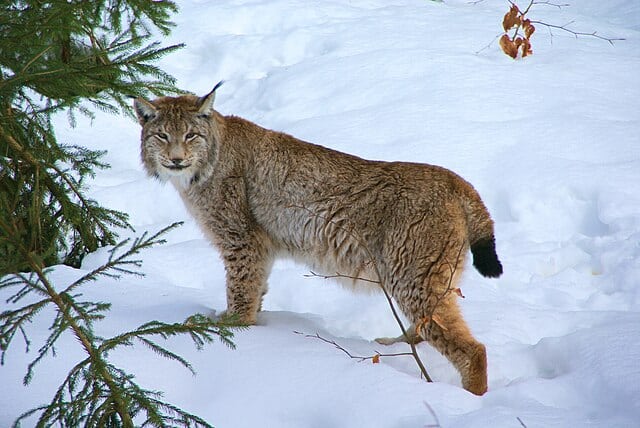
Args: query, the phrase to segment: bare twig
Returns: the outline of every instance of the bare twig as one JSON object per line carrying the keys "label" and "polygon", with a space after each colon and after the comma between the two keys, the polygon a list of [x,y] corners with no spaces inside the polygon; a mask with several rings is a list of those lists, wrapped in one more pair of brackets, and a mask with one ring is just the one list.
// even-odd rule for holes
{"label": "bare twig", "polygon": [[410,347],[412,354],[420,370],[422,375],[427,382],[433,382],[418,354],[416,346],[415,341],[410,338],[401,320],[393,303],[392,298],[387,291],[384,286],[381,285],[381,288],[387,300],[393,314],[393,315],[401,329],[402,333]]}
{"label": "bare twig", "polygon": [[316,277],[324,279],[351,279],[355,281],[360,281],[377,284],[380,284],[380,281],[373,280],[366,278],[360,277],[356,277],[345,275],[338,273],[330,275],[320,274],[310,270],[310,274],[302,275],[305,277]]}
{"label": "bare twig", "polygon": [[[436,301],[432,306],[432,310],[426,316],[416,327],[418,330],[431,321],[438,323],[438,319],[436,319],[434,314],[436,309],[442,300],[444,298],[454,290],[452,286],[454,278],[460,259],[461,254],[465,247],[463,242],[458,248],[458,252],[456,256],[456,260],[453,265],[444,255],[446,248],[446,246],[442,251],[436,260],[432,263],[431,267],[442,261],[448,265],[449,269],[449,277],[446,289],[439,295],[435,296]],[[451,234],[447,237],[447,242],[451,242]],[[430,268],[425,277],[429,277],[430,273]],[[429,293],[427,299],[431,298],[433,294]],[[447,327],[440,326],[445,329]]]}
{"label": "bare twig", "polygon": [[[496,39],[500,38],[500,46],[504,53],[515,59],[519,57],[525,57],[533,53],[531,45],[530,39],[536,29],[533,24],[540,25],[546,27],[549,32],[551,39],[551,44],[553,44],[553,29],[567,32],[573,35],[577,38],[581,36],[586,37],[592,37],[606,41],[613,46],[615,41],[626,40],[623,38],[602,36],[595,31],[591,32],[576,31],[568,28],[574,21],[561,25],[552,24],[542,21],[529,19],[527,15],[534,6],[549,6],[561,9],[570,5],[567,3],[557,3],[551,0],[530,0],[524,10],[520,10],[515,1],[511,0],[507,0],[511,6],[509,11],[505,15],[503,21],[504,33],[498,35],[487,45],[475,52],[478,54],[487,49],[494,43]],[[520,35],[521,29],[524,34]]]}
{"label": "bare twig", "polygon": [[549,1],[534,1],[533,4],[538,5],[545,5],[555,7],[559,9],[563,8],[561,7],[567,7],[571,5],[567,3],[556,3]]}
{"label": "bare twig", "polygon": [[[408,333],[397,310],[392,298],[383,282],[383,276],[375,262],[375,258],[365,242],[361,239],[353,229],[349,229],[334,221],[303,206],[290,206],[294,208],[302,209],[315,216],[324,220],[338,228],[344,230],[352,236],[366,253],[370,262],[378,281],[365,278],[346,275],[336,272],[335,274],[325,275],[318,274],[312,271],[308,276],[319,277],[327,279],[332,278],[343,278],[362,281],[377,284],[384,294],[394,317],[402,332],[403,337],[410,347],[412,355],[422,375],[426,381],[432,382],[432,379],[417,353],[416,342]],[[438,319],[434,315],[435,309],[439,305],[443,298],[453,291],[453,280],[460,261],[461,254],[465,247],[464,242],[461,242],[456,257],[455,263],[451,263],[445,256],[445,247],[428,268],[424,275],[425,280],[430,277],[433,266],[438,265],[442,262],[446,263],[449,267],[449,278],[447,287],[441,295],[435,295],[435,302],[431,307],[431,311],[421,320],[415,320],[420,323],[415,325],[416,331],[422,328],[431,321],[438,323]],[[323,339],[316,334],[317,338],[333,345],[344,352],[352,358],[364,358],[362,357],[354,357],[342,347],[334,342]],[[430,295],[426,296],[427,302],[434,296]],[[447,238],[447,242],[451,242],[451,235]]]}
{"label": "bare twig", "polygon": [[[382,281],[383,277],[375,261],[375,258],[366,244],[357,233],[350,229],[344,227],[333,220],[304,206],[293,205],[289,208],[303,209],[312,215],[322,219],[338,228],[342,229],[352,236],[366,253],[370,261],[378,281],[368,280],[371,282],[377,283],[385,296],[395,319],[401,330],[406,342],[410,345],[411,353],[423,377],[429,382],[433,382],[418,354],[417,349],[410,337],[399,315],[391,297]],[[357,280],[358,278],[351,278]]]}
{"label": "bare twig", "polygon": [[499,38],[502,36],[502,33],[498,34],[497,34],[491,42],[482,48],[475,52],[476,55],[490,48],[493,43]]}
{"label": "bare twig", "polygon": [[[576,39],[580,36],[593,37],[602,40],[606,41],[612,45],[614,45],[614,41],[622,41],[627,40],[624,38],[614,38],[602,36],[596,33],[598,31],[588,32],[581,32],[572,30],[567,27],[575,22],[571,20],[568,24],[560,25],[549,24],[542,21],[532,20],[531,23],[542,25],[550,29],[556,29],[564,31],[574,35]],[[552,37],[554,35],[551,33]]]}
{"label": "bare twig", "polygon": [[356,359],[361,362],[368,360],[375,360],[381,357],[411,356],[412,354],[410,352],[398,353],[381,353],[375,350],[375,354],[370,356],[362,356],[354,355],[345,348],[336,342],[323,337],[318,334],[320,333],[311,334],[307,334],[298,331],[294,331],[295,334],[304,335],[304,337],[317,339],[324,342],[332,345],[344,353],[352,359]]}
{"label": "bare twig", "polygon": [[[535,3],[534,0],[531,0],[529,4],[522,13],[523,16],[526,15],[534,4]],[[514,1],[509,0],[509,3],[513,6],[517,6]]]}
{"label": "bare twig", "polygon": [[[562,3],[555,3],[551,1],[547,0],[541,1],[531,0],[529,4],[526,8],[522,13],[522,15],[526,15],[528,13],[532,6],[537,5],[544,5],[556,7],[560,9],[563,7],[571,6],[570,5],[566,3],[560,4]],[[517,6],[515,2],[511,0],[507,1],[513,6]]]}
{"label": "bare twig", "polygon": [[425,408],[426,406],[428,410],[431,415],[435,421],[435,424],[433,424],[425,425],[424,428],[441,428],[441,425],[436,413],[435,412],[431,406],[426,402],[424,402]]}
{"label": "bare twig", "polygon": [[515,418],[517,419],[520,424],[523,428],[527,428],[527,427],[521,419],[520,417]]}

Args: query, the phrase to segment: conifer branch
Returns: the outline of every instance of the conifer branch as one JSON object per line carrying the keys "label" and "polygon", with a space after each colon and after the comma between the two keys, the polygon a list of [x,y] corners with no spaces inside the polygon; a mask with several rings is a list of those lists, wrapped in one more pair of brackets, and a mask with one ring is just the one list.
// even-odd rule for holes
{"label": "conifer branch", "polygon": [[[0,312],[0,327],[2,350],[2,362],[11,339],[20,330],[27,339],[24,324],[30,322],[40,310],[49,304],[55,305],[56,313],[50,329],[51,333],[28,366],[24,381],[27,385],[33,378],[36,366],[48,355],[55,352],[55,345],[65,331],[71,331],[88,356],[73,367],[49,404],[27,411],[17,419],[14,425],[38,413],[40,423],[47,425],[58,420],[64,426],[80,426],[103,427],[107,420],[116,421],[123,427],[134,427],[134,421],[140,420],[144,426],[170,427],[174,426],[195,427],[211,427],[206,421],[162,400],[160,393],[140,388],[133,380],[132,376],[109,362],[107,358],[110,351],[123,346],[133,346],[135,342],[139,342],[158,355],[179,363],[193,373],[194,369],[186,359],[162,345],[153,338],[167,339],[181,335],[190,337],[197,349],[211,343],[217,338],[232,349],[235,345],[232,341],[233,334],[228,325],[198,314],[189,317],[181,323],[148,322],[131,331],[106,339],[97,336],[93,330],[93,322],[104,318],[104,314],[110,307],[108,303],[78,301],[79,294],[72,294],[82,285],[94,281],[100,276],[114,276],[111,270],[141,274],[119,266],[133,264],[138,267],[140,262],[131,259],[141,250],[164,242],[162,235],[179,225],[173,224],[154,234],[145,234],[131,241],[124,241],[114,247],[105,264],[78,279],[61,291],[57,291],[38,259],[20,247],[33,272],[31,276],[19,275],[1,283],[4,288],[12,286],[20,289],[8,299],[13,302],[31,293],[45,293],[47,298],[18,309]],[[11,229],[0,218],[0,227]],[[25,292],[24,287],[33,287]]]}
{"label": "conifer branch", "polygon": [[[89,359],[97,368],[98,374],[102,377],[110,392],[113,400],[116,411],[125,427],[134,427],[133,422],[127,408],[127,405],[122,396],[110,372],[106,369],[106,365],[97,350],[82,329],[68,311],[68,307],[64,302],[60,294],[57,293],[39,264],[29,252],[24,254],[30,266],[37,275],[40,282],[45,288],[59,312],[64,321],[81,344],[85,351],[89,355]],[[65,330],[61,330],[53,332],[44,347],[40,350],[37,358],[30,364],[24,384],[28,384],[31,379],[33,372],[33,367],[43,358],[54,343]]]}

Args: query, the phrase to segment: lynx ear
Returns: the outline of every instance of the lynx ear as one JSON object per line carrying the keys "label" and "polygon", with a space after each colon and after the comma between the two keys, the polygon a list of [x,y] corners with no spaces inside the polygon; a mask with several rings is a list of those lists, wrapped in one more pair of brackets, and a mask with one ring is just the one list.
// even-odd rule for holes
{"label": "lynx ear", "polygon": [[225,82],[220,80],[214,87],[211,92],[204,96],[199,98],[199,105],[198,115],[205,116],[210,116],[213,112],[213,105],[215,98],[215,93],[218,88]]}
{"label": "lynx ear", "polygon": [[139,97],[134,100],[134,109],[137,115],[139,121],[142,126],[147,122],[155,117],[157,113],[156,107],[150,102],[143,98]]}

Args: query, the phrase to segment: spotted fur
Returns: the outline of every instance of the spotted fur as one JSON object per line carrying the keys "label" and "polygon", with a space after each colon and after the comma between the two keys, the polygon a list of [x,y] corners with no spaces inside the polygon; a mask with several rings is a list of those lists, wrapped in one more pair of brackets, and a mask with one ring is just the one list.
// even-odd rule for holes
{"label": "spotted fur", "polygon": [[465,388],[478,395],[487,390],[486,352],[484,346],[474,339],[460,313],[454,291],[470,246],[480,272],[488,276],[499,276],[503,270],[495,251],[493,223],[478,194],[470,184],[449,170],[428,164],[371,161],[302,141],[284,133],[268,130],[239,117],[221,115],[213,109],[215,90],[203,97],[189,95],[159,98],[153,101],[137,99],[134,105],[142,127],[142,159],[147,172],[160,180],[172,182],[202,229],[219,251],[226,267],[227,309],[248,324],[255,324],[273,261],[277,256],[288,256],[306,262],[316,271],[343,276],[351,285],[377,288],[380,281],[414,326],[412,340],[425,339],[448,358],[459,371]]}

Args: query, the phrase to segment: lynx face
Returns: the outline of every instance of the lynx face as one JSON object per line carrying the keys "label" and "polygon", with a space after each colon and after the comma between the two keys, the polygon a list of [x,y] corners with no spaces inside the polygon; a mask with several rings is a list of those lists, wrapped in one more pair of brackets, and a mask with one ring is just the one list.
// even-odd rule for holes
{"label": "lynx face", "polygon": [[211,120],[214,91],[205,97],[183,96],[180,103],[170,102],[168,98],[160,98],[151,102],[141,99],[136,100],[134,105],[142,126],[141,149],[141,157],[147,173],[163,181],[170,181],[181,187],[186,187],[192,182],[208,176],[215,165],[216,149],[215,121]]}

